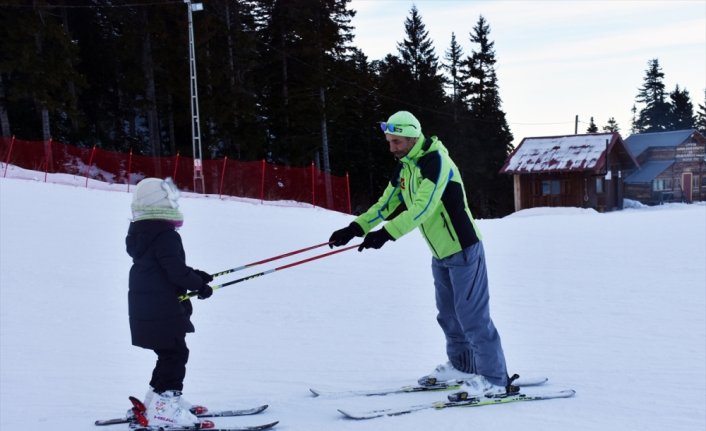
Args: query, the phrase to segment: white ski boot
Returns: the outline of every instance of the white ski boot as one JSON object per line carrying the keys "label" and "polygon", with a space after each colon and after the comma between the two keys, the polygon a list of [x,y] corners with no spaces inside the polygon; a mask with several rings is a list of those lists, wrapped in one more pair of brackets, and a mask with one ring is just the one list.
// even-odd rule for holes
{"label": "white ski boot", "polygon": [[472,379],[476,377],[476,374],[463,372],[455,368],[449,360],[446,363],[438,365],[433,372],[418,379],[419,386],[432,386],[436,384],[452,381],[463,381]]}
{"label": "white ski boot", "polygon": [[507,386],[496,385],[488,381],[486,377],[481,375],[475,375],[474,378],[463,381],[458,391],[448,396],[449,402],[462,401],[473,398],[500,398],[519,392],[519,387],[513,386],[510,384]]}
{"label": "white ski boot", "polygon": [[199,423],[198,419],[189,409],[182,406],[180,402],[182,392],[174,390],[169,390],[159,394],[155,393],[152,397],[151,401],[147,406],[146,417],[150,426],[169,426],[192,427]]}

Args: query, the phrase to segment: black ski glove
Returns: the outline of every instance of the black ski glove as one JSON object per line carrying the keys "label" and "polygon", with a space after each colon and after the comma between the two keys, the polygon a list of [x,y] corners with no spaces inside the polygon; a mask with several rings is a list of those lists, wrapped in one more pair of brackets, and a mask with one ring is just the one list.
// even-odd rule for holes
{"label": "black ski glove", "polygon": [[213,281],[213,277],[209,274],[201,270],[196,269],[192,270],[202,279],[203,283],[208,283],[212,281]]}
{"label": "black ski glove", "polygon": [[333,232],[329,239],[329,247],[331,248],[345,245],[354,237],[363,235],[363,229],[356,222],[351,222],[347,227],[337,230]]}
{"label": "black ski glove", "polygon": [[379,229],[381,230],[374,231],[367,234],[358,249],[359,252],[365,249],[370,248],[379,249],[389,240],[394,240],[390,234],[383,228]]}
{"label": "black ski glove", "polygon": [[208,284],[204,284],[198,291],[198,299],[205,299],[209,298],[213,294],[213,290]]}

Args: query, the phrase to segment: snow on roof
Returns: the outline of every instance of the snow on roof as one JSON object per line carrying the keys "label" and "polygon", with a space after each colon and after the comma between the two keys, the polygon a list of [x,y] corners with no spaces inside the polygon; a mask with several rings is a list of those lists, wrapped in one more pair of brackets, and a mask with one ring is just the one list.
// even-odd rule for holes
{"label": "snow on roof", "polygon": [[597,165],[607,147],[606,142],[610,143],[613,139],[613,133],[574,135],[568,136],[525,138],[511,156],[502,172],[509,173],[526,172],[574,171],[595,170],[601,167]]}

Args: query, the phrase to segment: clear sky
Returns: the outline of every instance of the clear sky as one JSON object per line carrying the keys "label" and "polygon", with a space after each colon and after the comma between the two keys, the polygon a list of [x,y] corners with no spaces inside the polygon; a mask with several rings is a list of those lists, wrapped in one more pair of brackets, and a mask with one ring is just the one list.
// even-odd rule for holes
{"label": "clear sky", "polygon": [[630,135],[633,105],[639,89],[643,84],[649,60],[657,58],[663,71],[667,94],[677,86],[688,89],[695,111],[703,104],[706,87],[706,0],[558,0],[546,1],[518,0],[473,1],[469,0],[351,0],[350,7],[358,12],[352,21],[355,37],[354,42],[371,60],[380,59],[389,53],[397,55],[397,43],[405,39],[404,22],[409,15],[412,5],[416,5],[436,50],[436,55],[443,61],[453,31],[466,56],[479,46],[471,43],[469,35],[482,14],[490,27],[490,40],[494,41],[502,106],[517,144],[523,137],[574,134],[575,116],[579,116],[578,133],[585,133],[592,116],[600,131],[611,116],[617,120],[623,139]]}

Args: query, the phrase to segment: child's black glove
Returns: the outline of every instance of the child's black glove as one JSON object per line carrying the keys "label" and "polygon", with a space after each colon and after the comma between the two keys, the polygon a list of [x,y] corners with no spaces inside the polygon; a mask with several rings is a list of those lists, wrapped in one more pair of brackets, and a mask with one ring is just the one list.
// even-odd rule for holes
{"label": "child's black glove", "polygon": [[212,281],[213,279],[213,277],[209,274],[201,270],[195,269],[194,268],[194,272],[201,278],[204,283],[208,283]]}
{"label": "child's black glove", "polygon": [[209,298],[213,294],[213,290],[208,284],[204,284],[197,292],[198,292],[198,299],[205,299]]}

